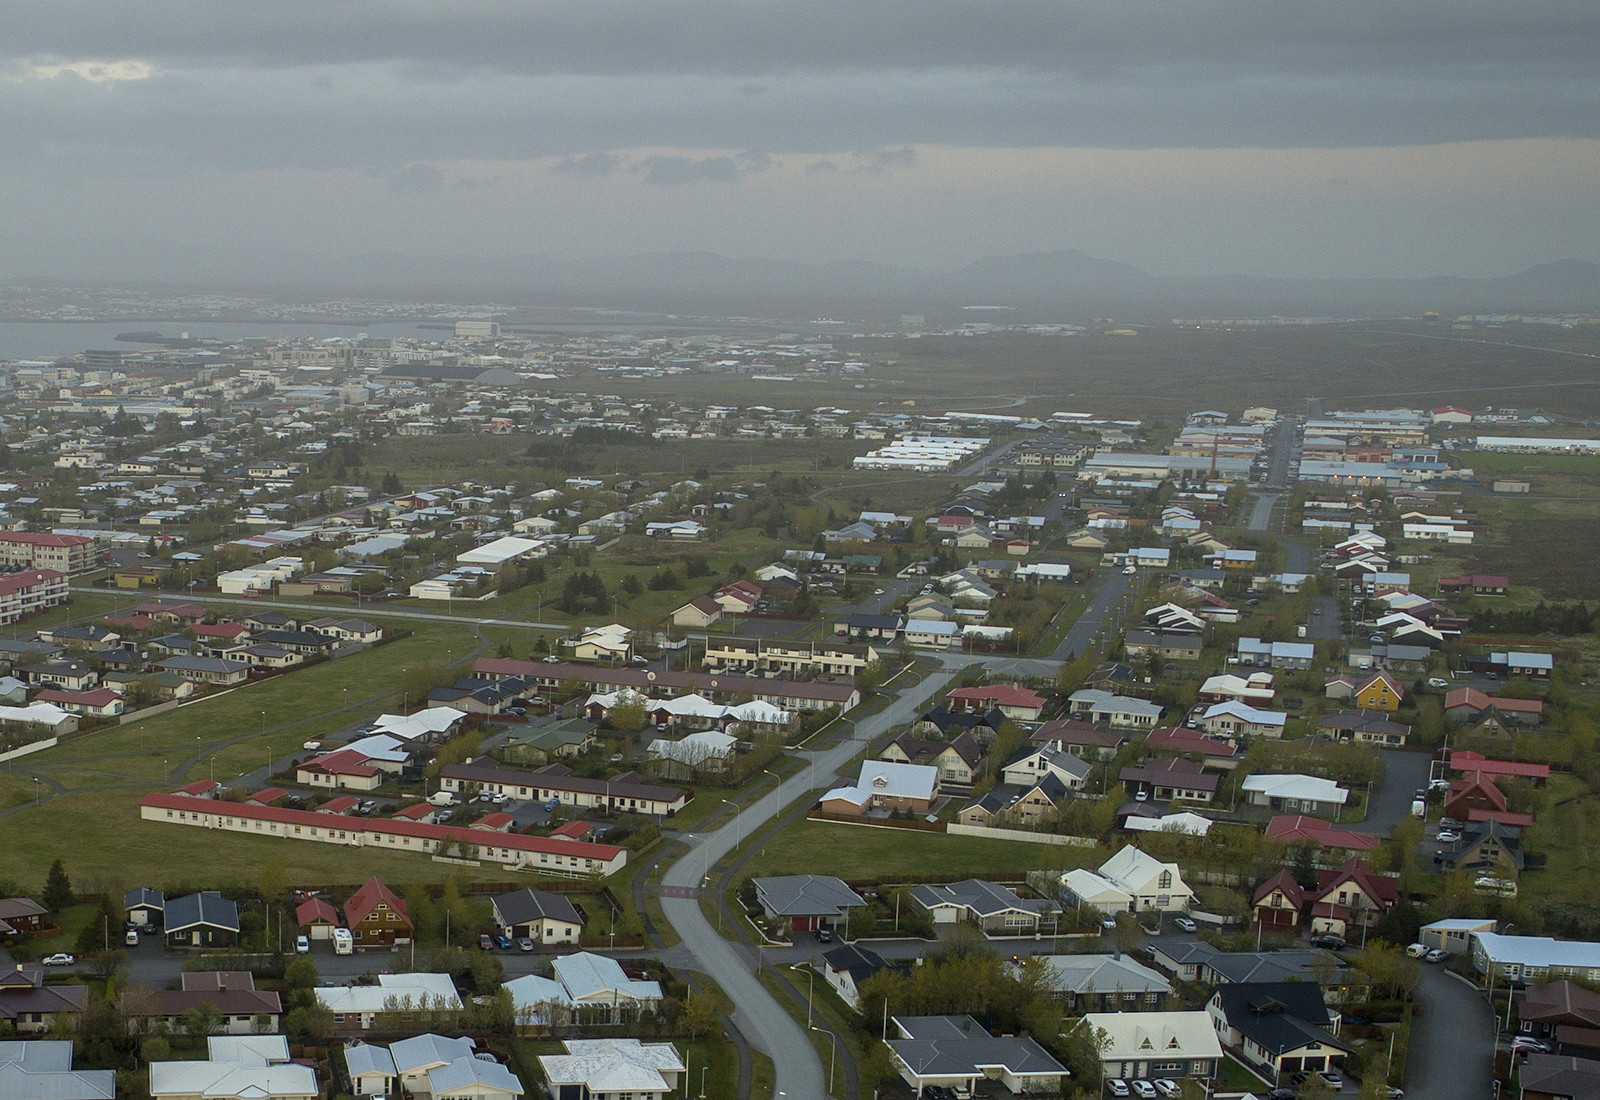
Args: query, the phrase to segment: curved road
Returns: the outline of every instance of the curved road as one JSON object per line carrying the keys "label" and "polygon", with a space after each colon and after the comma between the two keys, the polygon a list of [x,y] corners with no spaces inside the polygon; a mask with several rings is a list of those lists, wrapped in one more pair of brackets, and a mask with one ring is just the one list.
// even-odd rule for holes
{"label": "curved road", "polygon": [[[775,1096],[791,1100],[813,1100],[826,1095],[825,1067],[805,1032],[755,977],[755,959],[739,946],[723,938],[705,916],[697,899],[704,872],[734,848],[737,839],[753,835],[761,825],[811,789],[812,768],[807,767],[713,832],[692,835],[693,847],[670,867],[662,879],[660,897],[663,913],[706,974],[717,982],[736,1007],[735,1023],[751,1043],[773,1059],[776,1075]],[[894,726],[914,720],[918,703],[945,687],[958,673],[947,668],[902,689],[888,708],[859,720],[852,737],[816,756],[817,775],[829,777],[864,749],[865,743]]]}

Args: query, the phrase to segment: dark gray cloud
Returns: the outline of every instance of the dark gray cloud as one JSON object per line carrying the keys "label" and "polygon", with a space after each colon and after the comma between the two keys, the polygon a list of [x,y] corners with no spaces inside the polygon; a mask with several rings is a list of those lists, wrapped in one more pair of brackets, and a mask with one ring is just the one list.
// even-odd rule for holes
{"label": "dark gray cloud", "polygon": [[387,184],[390,192],[397,193],[423,193],[444,190],[445,178],[442,172],[434,166],[423,163],[414,163],[406,165],[389,175]]}
{"label": "dark gray cloud", "polygon": [[629,170],[640,173],[645,183],[672,186],[706,181],[732,182],[738,179],[739,169],[732,157],[723,156],[695,159],[683,156],[653,155],[640,160]]}

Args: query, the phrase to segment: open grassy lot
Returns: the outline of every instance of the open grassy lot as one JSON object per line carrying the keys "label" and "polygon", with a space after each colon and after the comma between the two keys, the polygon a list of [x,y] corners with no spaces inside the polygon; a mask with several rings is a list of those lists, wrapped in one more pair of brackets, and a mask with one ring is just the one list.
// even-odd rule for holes
{"label": "open grassy lot", "polygon": [[766,843],[742,872],[749,877],[803,873],[824,873],[847,879],[937,876],[978,876],[1019,875],[1042,867],[1077,866],[1105,857],[1095,849],[1060,848],[1049,845],[917,831],[859,827],[840,823],[800,820]]}
{"label": "open grassy lot", "polygon": [[[52,859],[62,857],[73,872],[152,885],[249,883],[269,854],[285,860],[296,882],[356,881],[377,872],[405,880],[445,878],[446,866],[386,853],[358,852],[310,843],[288,844],[139,821],[136,804],[143,793],[214,775],[223,784],[265,765],[269,754],[281,761],[308,739],[336,731],[396,704],[401,673],[411,663],[436,660],[447,644],[463,655],[479,643],[465,625],[420,623],[414,636],[357,655],[285,675],[138,722],[83,736],[56,748],[17,760],[0,777],[0,808],[15,807],[0,816],[0,850],[7,851],[6,869],[24,883],[41,883]],[[43,779],[44,804],[34,808],[34,774]],[[504,876],[504,871],[485,866],[483,877]],[[56,783],[70,792],[51,799]]]}

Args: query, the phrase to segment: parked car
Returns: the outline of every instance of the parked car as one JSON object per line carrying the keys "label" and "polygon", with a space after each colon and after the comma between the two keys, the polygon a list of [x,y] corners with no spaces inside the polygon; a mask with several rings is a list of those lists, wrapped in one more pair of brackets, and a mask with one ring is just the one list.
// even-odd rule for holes
{"label": "parked car", "polygon": [[1105,1081],[1107,1090],[1112,1097],[1122,1098],[1129,1097],[1131,1091],[1127,1083],[1121,1079],[1109,1078]]}
{"label": "parked car", "polygon": [[518,949],[524,952],[530,952],[535,950],[535,945],[533,940],[528,937],[522,937],[517,941]]}
{"label": "parked car", "polygon": [[560,799],[550,799],[544,806],[545,811],[554,811],[560,804]]}
{"label": "parked car", "polygon": [[485,933],[479,935],[478,945],[481,951],[491,951],[495,943],[489,934]]}
{"label": "parked car", "polygon": [[303,750],[319,750],[322,746],[320,741],[314,740],[309,740],[303,743]]}
{"label": "parked car", "polygon": [[1158,1095],[1154,1086],[1148,1080],[1136,1079],[1130,1082],[1134,1094],[1144,1100],[1154,1100]]}
{"label": "parked car", "polygon": [[550,655],[543,658],[543,663],[561,663],[562,659],[558,656]]}
{"label": "parked car", "polygon": [[1532,1036],[1518,1035],[1512,1039],[1512,1050],[1516,1052],[1537,1053],[1551,1053],[1551,1047],[1546,1043]]}
{"label": "parked car", "polygon": [[1449,687],[1449,681],[1441,677],[1431,677],[1425,682],[1429,688],[1444,689]]}
{"label": "parked car", "polygon": [[1318,1072],[1317,1076],[1329,1087],[1337,1092],[1343,1088],[1344,1081],[1341,1075],[1337,1072],[1331,1069],[1325,1069]]}
{"label": "parked car", "polygon": [[1430,949],[1423,943],[1411,943],[1405,950],[1406,955],[1412,958],[1421,958],[1425,956]]}
{"label": "parked car", "polygon": [[1461,834],[1452,829],[1441,829],[1437,835],[1437,839],[1439,843],[1450,844],[1458,842],[1461,838]]}
{"label": "parked car", "polygon": [[1442,949],[1432,949],[1424,957],[1425,961],[1432,963],[1442,963],[1446,961],[1450,958],[1450,953]]}
{"label": "parked car", "polygon": [[502,950],[511,950],[513,947],[513,942],[510,937],[503,935],[499,935],[494,938],[495,946]]}
{"label": "parked car", "polygon": [[1115,917],[1110,915],[1102,916],[1101,925],[1104,930],[1112,930],[1117,927],[1117,923]]}
{"label": "parked car", "polygon": [[140,941],[138,930],[129,930],[125,933],[124,942],[126,946],[137,946]]}
{"label": "parked car", "polygon": [[1177,928],[1186,933],[1195,933],[1197,930],[1197,925],[1193,920],[1185,916],[1175,917],[1173,923]]}
{"label": "parked car", "polygon": [[1439,829],[1446,830],[1458,831],[1464,828],[1464,823],[1451,817],[1442,817],[1439,822]]}
{"label": "parked car", "polygon": [[1343,950],[1347,945],[1345,939],[1337,934],[1328,933],[1312,937],[1310,942],[1313,947],[1331,951]]}
{"label": "parked car", "polygon": [[1152,1084],[1161,1096],[1169,1098],[1179,1096],[1181,1089],[1178,1083],[1169,1079],[1153,1079]]}
{"label": "parked car", "polygon": [[1297,1100],[1297,1095],[1294,1089],[1281,1087],[1273,1089],[1267,1093],[1267,1100]]}
{"label": "parked car", "polygon": [[1122,571],[1124,575],[1137,575],[1137,567],[1130,564],[1125,567]]}
{"label": "parked car", "polygon": [[309,937],[305,935],[296,936],[295,947],[296,954],[305,954],[310,952],[310,944]]}
{"label": "parked car", "polygon": [[48,956],[42,960],[42,964],[46,966],[70,966],[74,964],[76,960],[74,956],[68,953],[57,953]]}

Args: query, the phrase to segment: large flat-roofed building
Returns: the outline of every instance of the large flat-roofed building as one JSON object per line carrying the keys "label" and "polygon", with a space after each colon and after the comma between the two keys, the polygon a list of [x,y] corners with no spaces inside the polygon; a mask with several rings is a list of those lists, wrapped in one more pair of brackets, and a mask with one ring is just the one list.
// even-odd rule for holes
{"label": "large flat-roofed building", "polygon": [[22,566],[35,569],[49,569],[69,573],[83,572],[95,565],[94,540],[85,536],[13,531],[0,531],[0,564]]}

